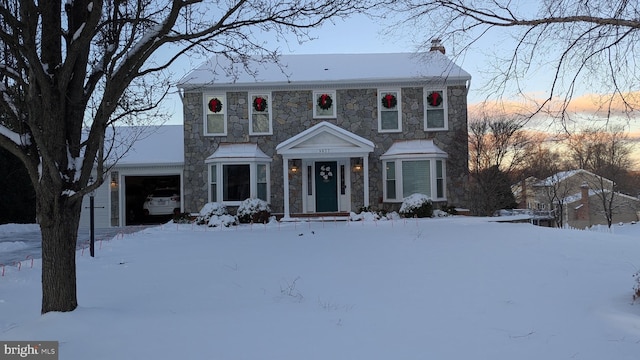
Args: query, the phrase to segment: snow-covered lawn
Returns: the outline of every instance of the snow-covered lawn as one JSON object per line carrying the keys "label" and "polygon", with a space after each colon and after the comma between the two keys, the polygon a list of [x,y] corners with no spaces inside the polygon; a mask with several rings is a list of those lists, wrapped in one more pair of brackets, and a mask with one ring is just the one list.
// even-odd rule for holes
{"label": "snow-covered lawn", "polygon": [[611,231],[579,231],[542,228],[526,224],[498,224],[486,218],[454,217],[415,220],[291,223],[216,228],[188,225],[167,224],[97,244],[97,258],[77,252],[79,308],[74,312],[40,315],[40,263],[23,262],[21,270],[8,266],[0,280],[0,340],[59,340],[61,359],[208,359],[225,360],[488,359],[492,360],[557,359],[638,359],[640,352],[640,304],[632,304],[633,275],[640,266],[640,225],[615,226]]}

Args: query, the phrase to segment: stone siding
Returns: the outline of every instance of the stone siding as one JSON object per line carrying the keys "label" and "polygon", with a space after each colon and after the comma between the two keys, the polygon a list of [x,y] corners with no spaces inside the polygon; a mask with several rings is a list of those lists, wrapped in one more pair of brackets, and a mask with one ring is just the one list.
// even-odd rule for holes
{"label": "stone siding", "polygon": [[[400,204],[382,204],[382,162],[378,159],[397,140],[430,139],[439,147],[448,153],[447,166],[447,196],[449,205],[466,206],[465,185],[468,177],[467,108],[467,89],[463,86],[451,86],[447,89],[449,131],[424,131],[424,99],[422,87],[402,87],[402,133],[378,133],[377,88],[363,89],[344,89],[336,91],[337,117],[329,119],[313,119],[313,109],[312,90],[272,91],[272,105],[273,135],[249,135],[248,106],[248,91],[227,92],[227,136],[204,136],[203,92],[188,92],[184,94],[184,120],[185,142],[184,189],[183,199],[185,211],[196,212],[208,201],[208,172],[204,160],[216,150],[220,143],[235,143],[248,142],[257,143],[260,149],[272,159],[270,176],[271,204],[274,212],[282,212],[284,207],[283,200],[282,157],[276,154],[275,147],[280,143],[323,121],[327,121],[369,140],[375,144],[375,150],[369,155],[370,205],[375,209],[397,210]],[[351,172],[352,211],[356,211],[364,205],[362,173]],[[301,192],[302,180],[300,175],[290,177],[290,213],[302,212]],[[356,160],[351,159],[351,169]]]}

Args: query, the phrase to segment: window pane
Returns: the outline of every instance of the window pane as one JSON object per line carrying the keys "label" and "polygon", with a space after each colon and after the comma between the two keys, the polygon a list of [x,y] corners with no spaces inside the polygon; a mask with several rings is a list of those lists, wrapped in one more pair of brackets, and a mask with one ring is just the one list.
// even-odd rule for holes
{"label": "window pane", "polygon": [[253,114],[252,123],[252,132],[255,133],[268,133],[269,131],[269,118],[268,114],[265,114],[262,113],[258,114]]}
{"label": "window pane", "polygon": [[313,173],[312,166],[307,166],[307,195],[313,195]]}
{"label": "window pane", "polygon": [[345,169],[345,167],[344,165],[340,165],[340,183],[341,195],[345,195],[346,191]]}
{"label": "window pane", "polygon": [[207,133],[224,133],[224,115],[222,114],[208,114],[207,117]]}
{"label": "window pane", "polygon": [[443,164],[442,160],[437,160],[436,163],[436,185],[437,195],[436,193],[437,198],[443,198],[444,196],[444,185],[443,168]]}
{"label": "window pane", "polygon": [[395,130],[399,129],[398,124],[398,112],[396,111],[381,111],[381,129],[384,130]]}
{"label": "window pane", "polygon": [[386,163],[386,191],[388,199],[396,199],[396,192],[395,169],[395,162],[391,161]]}
{"label": "window pane", "polygon": [[211,201],[213,202],[217,202],[217,165],[211,165],[210,168],[210,176],[211,196]]}
{"label": "window pane", "polygon": [[257,167],[257,174],[256,178],[258,183],[266,183],[267,179],[266,165],[264,164],[258,164]]}
{"label": "window pane", "polygon": [[250,197],[250,165],[223,165],[223,201],[242,201]]}
{"label": "window pane", "polygon": [[396,181],[394,180],[388,180],[386,181],[387,193],[387,198],[390,199],[396,199]]}
{"label": "window pane", "polygon": [[430,160],[421,160],[417,161],[402,161],[402,172],[403,198],[411,195],[415,193],[423,194],[431,197],[430,186]]}
{"label": "window pane", "polygon": [[257,198],[268,201],[267,196],[267,179],[266,170],[267,166],[264,164],[257,164]]}
{"label": "window pane", "polygon": [[427,110],[427,128],[444,128],[445,126],[444,112],[443,108],[438,110]]}

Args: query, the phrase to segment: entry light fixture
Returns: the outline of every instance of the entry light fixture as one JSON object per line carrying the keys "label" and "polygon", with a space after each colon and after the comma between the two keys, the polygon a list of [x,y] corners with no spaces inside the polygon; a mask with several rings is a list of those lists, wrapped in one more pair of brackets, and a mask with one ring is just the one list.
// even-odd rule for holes
{"label": "entry light fixture", "polygon": [[358,158],[355,163],[353,167],[354,172],[358,172],[362,171],[362,163],[361,159]]}

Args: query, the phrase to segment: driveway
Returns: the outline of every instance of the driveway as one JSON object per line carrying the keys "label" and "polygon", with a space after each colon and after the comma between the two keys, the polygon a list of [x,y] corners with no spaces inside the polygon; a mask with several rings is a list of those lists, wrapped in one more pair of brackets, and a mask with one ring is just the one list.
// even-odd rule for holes
{"label": "driveway", "polygon": [[[18,261],[22,262],[24,267],[26,258],[41,258],[41,234],[39,230],[36,231],[26,231],[7,233],[0,233],[0,264],[10,266]],[[150,226],[126,226],[128,227],[95,229],[96,252],[99,240],[109,240],[121,233],[129,234],[142,230]],[[77,247],[81,248],[89,243],[90,239],[90,233],[89,229],[79,230],[78,237]]]}

